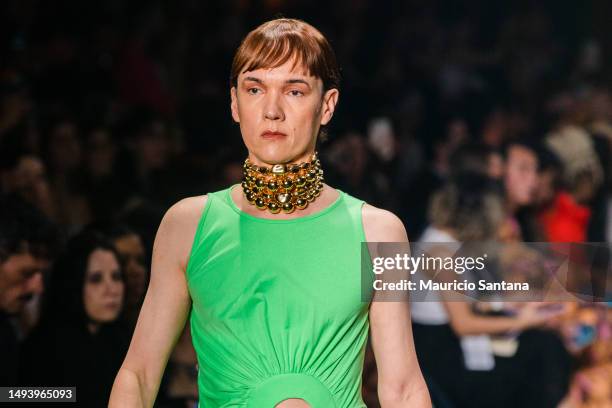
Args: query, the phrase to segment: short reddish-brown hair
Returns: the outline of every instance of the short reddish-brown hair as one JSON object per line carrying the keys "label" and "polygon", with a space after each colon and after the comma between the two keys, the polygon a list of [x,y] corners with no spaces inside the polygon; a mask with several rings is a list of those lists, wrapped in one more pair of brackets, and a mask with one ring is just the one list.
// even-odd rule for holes
{"label": "short reddish-brown hair", "polygon": [[294,69],[296,64],[300,64],[307,70],[309,75],[319,78],[323,83],[324,91],[335,88],[339,90],[340,80],[340,74],[335,55],[331,46],[322,33],[308,23],[297,19],[279,18],[265,23],[252,30],[243,40],[234,57],[231,70],[230,81],[230,86],[236,86],[238,77],[240,73],[261,68],[275,68],[294,58]]}

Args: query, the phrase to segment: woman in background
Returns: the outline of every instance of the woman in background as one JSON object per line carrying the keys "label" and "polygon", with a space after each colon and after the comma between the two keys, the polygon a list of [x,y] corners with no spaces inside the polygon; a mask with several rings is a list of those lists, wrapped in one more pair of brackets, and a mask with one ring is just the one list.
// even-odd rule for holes
{"label": "woman in background", "polygon": [[22,363],[20,367],[20,383],[25,386],[76,386],[76,406],[91,407],[106,407],[115,373],[120,366],[128,345],[129,338],[122,319],[125,284],[118,253],[112,245],[95,233],[88,232],[74,237],[68,244],[64,252],[54,265],[48,288],[44,296],[41,321],[26,341],[22,350]]}

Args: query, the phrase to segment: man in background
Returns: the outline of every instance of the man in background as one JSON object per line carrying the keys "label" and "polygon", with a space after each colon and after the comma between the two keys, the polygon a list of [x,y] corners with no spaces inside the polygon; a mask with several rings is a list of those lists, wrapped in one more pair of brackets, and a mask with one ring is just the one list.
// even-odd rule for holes
{"label": "man in background", "polygon": [[48,268],[57,239],[54,227],[39,211],[22,200],[11,196],[0,196],[0,362],[0,386],[6,386],[15,385],[19,360],[19,343],[24,333],[18,322],[18,316],[32,299],[43,292],[44,286],[43,272]]}

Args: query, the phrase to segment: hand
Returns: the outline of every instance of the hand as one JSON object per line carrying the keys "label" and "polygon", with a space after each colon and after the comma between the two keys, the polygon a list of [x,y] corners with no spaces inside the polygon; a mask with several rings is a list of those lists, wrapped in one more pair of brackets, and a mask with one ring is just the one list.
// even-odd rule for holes
{"label": "hand", "polygon": [[520,329],[525,329],[531,327],[542,326],[550,321],[554,318],[562,314],[565,310],[564,308],[554,309],[544,309],[540,308],[544,305],[540,302],[528,302],[518,312],[516,318]]}

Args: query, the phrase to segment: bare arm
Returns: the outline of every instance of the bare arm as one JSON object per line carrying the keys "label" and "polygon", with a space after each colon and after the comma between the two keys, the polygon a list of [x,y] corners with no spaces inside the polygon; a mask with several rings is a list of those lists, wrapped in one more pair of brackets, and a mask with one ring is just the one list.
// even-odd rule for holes
{"label": "bare arm", "polygon": [[128,352],[114,382],[109,403],[109,408],[130,407],[152,407],[156,398],[163,373],[170,355],[186,323],[191,304],[185,276],[185,271],[196,228],[206,200],[204,196],[185,199],[172,206],[165,214],[158,229],[153,250],[150,282]]}
{"label": "bare arm", "polygon": [[468,303],[464,302],[458,302],[444,301],[444,305],[448,313],[450,324],[454,332],[460,336],[467,335],[490,334],[497,334],[506,332],[523,330],[527,328],[542,325],[560,313],[543,313],[537,311],[538,303],[532,302],[526,302],[516,317],[497,317],[479,316],[472,311]]}
{"label": "bare arm", "polygon": [[[417,360],[411,327],[409,304],[405,301],[373,301],[370,307],[370,314],[371,340],[378,370],[378,393],[382,408],[405,407],[431,407],[430,397]],[[368,242],[408,242],[407,234],[401,221],[392,213],[364,204],[363,212],[364,228]]]}

